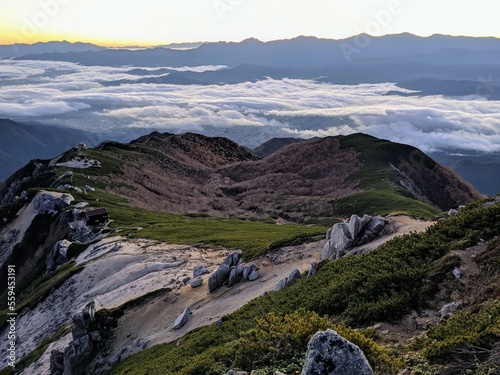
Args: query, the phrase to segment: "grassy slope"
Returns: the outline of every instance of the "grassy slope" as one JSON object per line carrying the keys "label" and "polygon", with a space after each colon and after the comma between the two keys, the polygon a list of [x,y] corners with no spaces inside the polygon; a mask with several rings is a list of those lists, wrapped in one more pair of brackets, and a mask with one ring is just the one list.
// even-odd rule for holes
{"label": "grassy slope", "polygon": [[[500,204],[487,208],[473,207],[453,218],[438,223],[423,234],[412,234],[397,238],[381,246],[375,251],[364,256],[343,258],[326,264],[315,277],[303,278],[279,292],[271,293],[251,302],[236,312],[225,317],[220,327],[210,326],[193,331],[182,338],[183,345],[179,348],[173,343],[156,346],[129,358],[113,370],[111,374],[217,374],[221,366],[230,366],[237,352],[240,334],[256,327],[255,319],[264,317],[267,313],[289,314],[301,308],[329,315],[336,321],[342,321],[357,325],[369,324],[379,320],[397,320],[412,309],[418,308],[429,296],[427,291],[432,265],[439,261],[452,249],[464,249],[478,242],[480,238],[488,239],[500,234]],[[493,334],[493,341],[500,339],[500,330]]]}
{"label": "grassy slope", "polygon": [[317,236],[323,236],[328,228],[319,226],[277,225],[270,221],[258,221],[234,219],[225,219],[197,216],[171,214],[130,207],[124,199],[102,192],[96,192],[89,194],[73,194],[75,199],[90,202],[93,206],[106,207],[112,220],[111,228],[121,230],[120,234],[129,236],[133,238],[145,238],[173,243],[217,246],[243,250],[245,259],[250,259],[267,250],[287,243],[291,243]]}
{"label": "grassy slope", "polygon": [[366,190],[335,201],[336,209],[340,214],[347,215],[351,213],[363,213],[383,215],[394,212],[400,212],[419,217],[428,218],[434,217],[438,214],[439,210],[412,198],[407,191],[394,181],[393,172],[389,166],[389,162],[394,164],[396,155],[406,159],[414,149],[408,146],[374,138],[363,134],[357,134],[348,136],[339,136],[342,147],[352,147],[358,151],[363,165],[362,169],[350,177],[359,181],[360,188]]}

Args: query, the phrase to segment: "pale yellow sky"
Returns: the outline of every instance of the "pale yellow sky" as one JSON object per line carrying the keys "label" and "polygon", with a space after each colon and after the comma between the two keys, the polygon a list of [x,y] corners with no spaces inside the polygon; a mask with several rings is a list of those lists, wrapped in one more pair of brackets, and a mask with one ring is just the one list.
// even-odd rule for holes
{"label": "pale yellow sky", "polygon": [[0,0],[0,44],[25,43],[54,40],[84,41],[105,45],[154,45],[174,42],[195,41],[241,40],[250,37],[266,40],[289,38],[301,35],[311,35],[327,38],[342,38],[365,32],[374,35],[379,35],[408,32],[424,36],[436,33],[456,35],[483,36],[500,36],[500,23],[498,19],[500,4],[497,0],[477,0],[473,2],[463,2],[447,0],[312,0],[306,1],[300,0],[149,0],[135,1],[113,0]]}

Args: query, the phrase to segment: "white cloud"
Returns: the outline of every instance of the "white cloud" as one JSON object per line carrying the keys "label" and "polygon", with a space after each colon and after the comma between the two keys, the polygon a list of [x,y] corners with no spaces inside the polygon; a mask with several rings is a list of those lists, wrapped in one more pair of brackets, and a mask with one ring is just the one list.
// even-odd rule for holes
{"label": "white cloud", "polygon": [[[164,129],[170,131],[190,131],[218,133],[243,140],[251,146],[254,141],[244,133],[254,126],[261,134],[281,136],[313,137],[363,132],[379,137],[414,145],[425,151],[453,149],[477,150],[500,153],[500,102],[481,99],[467,100],[438,96],[416,97],[385,94],[389,92],[409,92],[390,83],[351,86],[335,85],[306,80],[269,80],[231,85],[185,86],[162,84],[130,84],[106,87],[100,82],[125,79],[136,80],[138,76],[128,73],[134,67],[91,67],[59,62],[21,61],[1,60],[0,68],[0,116],[15,119],[59,120],[72,125],[93,130],[105,128],[121,132],[132,127],[144,129]],[[221,69],[225,67],[201,67],[198,71]],[[156,70],[146,68],[153,76]],[[199,68],[181,68],[195,70]]]}

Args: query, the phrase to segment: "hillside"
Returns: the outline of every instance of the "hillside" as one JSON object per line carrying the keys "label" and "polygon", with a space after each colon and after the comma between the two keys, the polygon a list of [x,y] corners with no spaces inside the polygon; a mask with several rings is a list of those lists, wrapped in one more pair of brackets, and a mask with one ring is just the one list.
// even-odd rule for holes
{"label": "hillside", "polygon": [[[25,375],[57,374],[63,370],[68,374],[225,374],[231,367],[266,375],[278,369],[288,374],[300,371],[308,338],[319,329],[333,328],[362,348],[377,374],[396,374],[402,369],[438,368],[447,371],[453,363],[447,358],[472,344],[484,349],[479,364],[466,357],[459,363],[467,368],[489,370],[497,365],[495,344],[498,340],[498,270],[499,200],[477,201],[481,195],[417,149],[361,134],[292,143],[263,159],[228,139],[189,134],[174,135],[154,132],[127,144],[108,141],[91,150],[80,145],[51,160],[33,160],[0,185],[0,277],[4,279],[16,269],[17,368]],[[354,213],[384,214],[405,212],[414,216],[436,218],[440,211],[466,204],[455,216],[442,215],[437,223],[398,214],[377,218],[384,228],[374,242],[354,247],[348,257],[321,260],[329,227]],[[8,334],[6,289],[0,297],[2,338]],[[439,320],[441,308],[450,303],[461,303],[455,319]],[[473,335],[455,335],[462,318],[474,322]],[[92,209],[104,209],[110,220],[93,224],[88,217]],[[231,274],[224,285],[218,283],[223,262]],[[180,329],[173,329],[181,312],[192,311]],[[4,361],[1,375],[13,373]],[[2,340],[0,350],[8,351],[8,340]],[[368,327],[380,321],[383,331]],[[419,325],[405,325],[414,316]],[[454,277],[453,269],[460,269],[461,278]],[[242,282],[237,270],[248,273]],[[356,215],[343,224],[356,222]]]}
{"label": "hillside", "polygon": [[[74,151],[63,154],[56,163],[40,162],[38,180],[44,180],[42,187],[54,186],[54,180],[65,171],[72,171],[71,176],[58,181],[57,185],[66,184],[73,186],[95,186],[127,199],[133,206],[175,213],[193,213],[224,217],[282,218],[296,222],[318,222],[340,216],[344,217],[354,213],[385,214],[396,211],[424,217],[428,217],[480,198],[480,194],[449,170],[438,164],[415,148],[386,141],[363,135],[314,139],[290,145],[263,159],[244,148],[224,138],[213,138],[192,134],[179,135],[152,133],[128,144],[107,142],[94,149]],[[33,163],[7,181],[0,191],[0,199],[4,199],[15,181],[31,175],[35,168]],[[63,163],[75,158],[96,159],[100,164],[87,168],[69,168]],[[29,187],[30,181],[20,183],[10,194],[18,195]]]}

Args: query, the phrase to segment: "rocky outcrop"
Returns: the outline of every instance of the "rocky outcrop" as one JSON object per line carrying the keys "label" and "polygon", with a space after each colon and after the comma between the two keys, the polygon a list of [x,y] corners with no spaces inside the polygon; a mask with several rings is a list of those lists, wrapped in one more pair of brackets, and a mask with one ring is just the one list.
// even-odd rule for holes
{"label": "rocky outcrop", "polygon": [[352,215],[348,222],[335,224],[327,233],[327,241],[324,246],[322,253],[321,260],[330,259],[338,259],[346,255],[352,247],[363,245],[368,243],[375,239],[382,231],[387,223],[382,217],[378,216],[373,217],[369,215],[364,215],[362,219],[357,215]]}
{"label": "rocky outcrop", "polygon": [[51,271],[55,269],[58,265],[62,265],[68,261],[67,257],[67,253],[69,248],[72,243],[67,240],[59,240],[53,247],[50,252],[47,256],[46,263],[47,271]]}
{"label": "rocky outcrop", "polygon": [[97,344],[102,341],[101,334],[96,329],[96,313],[100,308],[99,304],[95,299],[92,302],[88,303],[80,313],[73,315],[72,319],[73,323],[72,333],[73,339],[63,353],[54,350],[51,354],[51,375],[85,375],[87,372],[87,368],[94,358],[97,351]]}
{"label": "rocky outcrop", "polygon": [[327,331],[318,332],[313,336],[308,344],[305,363],[301,375],[372,375],[374,374],[364,354],[359,347],[346,340],[332,330],[325,330]]}
{"label": "rocky outcrop", "polygon": [[34,201],[34,208],[39,214],[48,213],[56,213],[60,210],[65,208],[69,206],[74,200],[73,196],[69,194],[59,195],[54,195],[50,193],[44,193],[37,196]]}
{"label": "rocky outcrop", "polygon": [[257,271],[258,267],[254,264],[246,265],[242,263],[242,252],[238,250],[226,257],[226,258],[216,271],[209,276],[208,282],[209,290],[211,293],[215,291],[223,285],[226,284],[230,287],[238,283],[243,280],[255,281],[261,276]]}
{"label": "rocky outcrop", "polygon": [[278,291],[289,285],[299,278],[301,276],[300,272],[296,267],[287,278],[286,276],[285,278],[280,280],[274,288],[273,291]]}

